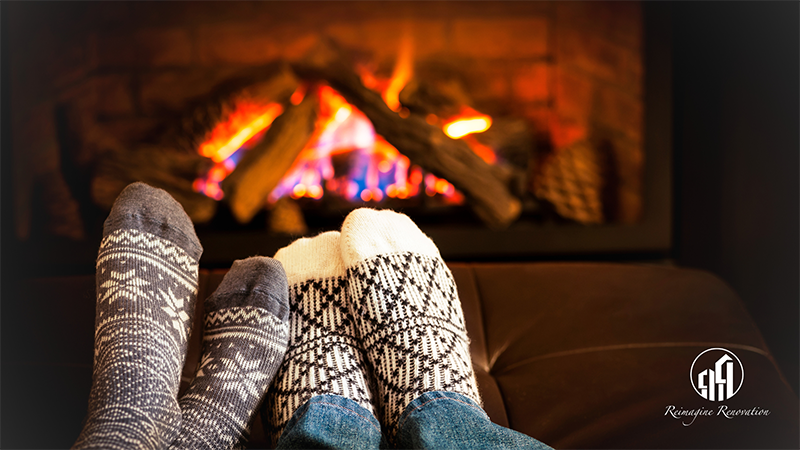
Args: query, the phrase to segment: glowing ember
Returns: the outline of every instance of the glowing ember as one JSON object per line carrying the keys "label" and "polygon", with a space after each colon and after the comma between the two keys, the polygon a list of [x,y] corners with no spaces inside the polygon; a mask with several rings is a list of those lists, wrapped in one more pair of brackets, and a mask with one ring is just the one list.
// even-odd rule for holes
{"label": "glowing ember", "polygon": [[299,105],[305,97],[308,87],[307,83],[303,83],[295,90],[290,98],[290,102],[294,105]]}
{"label": "glowing ember", "polygon": [[470,108],[464,107],[461,114],[445,122],[443,130],[448,136],[454,139],[461,138],[470,134],[483,132],[489,129],[492,123],[491,117],[480,113]]}

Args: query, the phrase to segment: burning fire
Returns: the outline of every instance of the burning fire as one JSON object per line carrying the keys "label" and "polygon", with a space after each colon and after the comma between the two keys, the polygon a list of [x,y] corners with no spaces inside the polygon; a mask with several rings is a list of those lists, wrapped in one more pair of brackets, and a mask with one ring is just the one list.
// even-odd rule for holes
{"label": "burning fire", "polygon": [[210,138],[199,147],[199,154],[210,158],[215,162],[221,162],[227,159],[245,143],[258,133],[268,127],[283,111],[283,107],[275,102],[264,106],[248,104],[240,105],[227,121],[219,124],[212,132]]}
{"label": "burning fire", "polygon": [[198,151],[201,155],[208,157],[215,163],[205,177],[196,179],[193,185],[195,190],[217,200],[223,199],[223,193],[220,187],[220,182],[232,172],[245,150],[249,149],[250,143],[258,140],[253,138],[262,136],[272,123],[283,111],[283,106],[277,103],[272,103],[265,105],[256,105],[248,103],[238,104],[235,111],[229,116],[227,120],[218,124],[212,131],[209,138],[201,145]]}
{"label": "burning fire", "polygon": [[[461,202],[462,197],[451,184],[430,174],[424,176],[420,168],[411,164],[408,158],[377,134],[368,118],[333,89],[328,86],[319,86],[312,94],[318,96],[320,111],[315,134],[300,154],[295,163],[269,197],[269,202],[274,202],[286,194],[295,199],[305,197],[316,199],[322,198],[324,190],[335,193],[351,201],[380,201],[387,197],[404,199],[417,195],[422,189],[429,195],[442,194],[449,202]],[[338,157],[347,158],[351,163],[346,174],[335,176],[332,158]]]}
{"label": "burning fire", "polygon": [[405,33],[402,38],[397,61],[390,79],[388,85],[382,93],[382,97],[389,108],[396,112],[401,111],[401,104],[399,98],[400,93],[411,78],[413,74],[413,64],[412,55],[413,43],[409,34]]}
{"label": "burning fire", "polygon": [[[273,203],[282,197],[321,199],[327,190],[351,201],[380,202],[387,197],[402,199],[414,197],[423,192],[429,196],[441,195],[444,203],[461,204],[464,196],[446,180],[427,174],[376,133],[369,119],[329,86],[302,84],[290,98],[292,104],[298,105],[306,95],[316,95],[319,103],[319,113],[314,133],[290,169],[269,196],[268,201]],[[284,109],[280,104],[272,103],[267,105],[241,105],[227,121],[218,125],[199,149],[199,153],[210,158],[216,163],[205,177],[195,180],[194,189],[218,200],[224,196],[219,183],[232,172],[241,156],[259,139]],[[356,69],[367,87],[380,92],[387,105],[403,117],[410,113],[400,105],[399,94],[413,74],[411,44],[410,38],[402,38],[397,64],[390,79],[379,79],[363,66]],[[494,163],[497,157],[492,149],[478,142],[471,134],[485,132],[491,125],[491,118],[465,106],[457,116],[441,120],[433,114],[426,119],[429,124],[441,123],[443,131],[452,139],[464,139],[475,152],[488,163]],[[347,160],[346,173],[335,173],[334,161]]]}
{"label": "burning fire", "polygon": [[401,92],[413,75],[413,41],[410,33],[407,32],[402,35],[397,59],[390,79],[379,79],[374,74],[372,68],[365,65],[357,65],[356,70],[363,84],[372,90],[380,92],[384,101],[391,110],[402,114],[408,111],[403,111],[399,98]]}

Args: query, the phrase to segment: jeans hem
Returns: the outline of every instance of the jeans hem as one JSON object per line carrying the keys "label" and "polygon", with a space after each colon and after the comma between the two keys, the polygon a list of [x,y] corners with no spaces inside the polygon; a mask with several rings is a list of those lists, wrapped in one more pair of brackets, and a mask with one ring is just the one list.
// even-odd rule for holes
{"label": "jeans hem", "polygon": [[472,400],[462,394],[445,391],[430,391],[422,394],[411,402],[406,408],[396,423],[395,429],[399,430],[404,422],[414,412],[433,402],[446,400],[455,401],[466,405],[480,413],[489,423],[491,420],[484,410]]}

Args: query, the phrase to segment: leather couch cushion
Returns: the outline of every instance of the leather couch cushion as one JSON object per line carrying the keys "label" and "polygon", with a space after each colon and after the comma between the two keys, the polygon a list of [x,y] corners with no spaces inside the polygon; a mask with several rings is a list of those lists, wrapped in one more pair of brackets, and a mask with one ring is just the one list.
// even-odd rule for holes
{"label": "leather couch cushion", "polygon": [[[479,372],[486,409],[494,421],[537,438],[557,448],[756,448],[775,447],[798,448],[798,399],[782,378],[758,331],[738,297],[721,280],[705,272],[657,266],[610,264],[548,263],[494,264],[450,264],[459,289],[472,342],[473,362]],[[665,415],[668,404],[689,409],[704,407],[714,409],[719,406],[698,396],[691,385],[689,373],[692,362],[701,351],[711,347],[723,347],[735,352],[745,366],[746,380],[738,394],[725,403],[732,409],[758,407],[772,411],[768,417],[700,417],[690,426],[682,426],[681,421]]]}
{"label": "leather couch cushion", "polygon": [[[471,340],[472,355],[487,413],[497,423],[521,431],[558,448],[798,448],[798,399],[782,378],[759,333],[737,296],[719,279],[705,272],[657,266],[639,266],[622,264],[496,263],[486,264],[450,263],[457,284]],[[94,276],[32,278],[17,284],[8,297],[25,301],[3,302],[3,428],[3,448],[67,448],[77,436],[86,410],[91,380],[94,308]],[[715,409],[717,405],[698,396],[690,385],[689,369],[696,355],[710,346],[731,349],[743,363],[746,375],[740,392],[726,403],[731,409],[760,407],[772,411],[769,416],[733,418],[699,417],[690,427],[664,414],[668,404],[688,409],[703,407]],[[185,389],[199,360],[203,309],[198,307],[182,384]],[[204,300],[219,284],[226,271],[201,271],[199,297]],[[258,418],[252,432],[251,448],[268,446]]]}

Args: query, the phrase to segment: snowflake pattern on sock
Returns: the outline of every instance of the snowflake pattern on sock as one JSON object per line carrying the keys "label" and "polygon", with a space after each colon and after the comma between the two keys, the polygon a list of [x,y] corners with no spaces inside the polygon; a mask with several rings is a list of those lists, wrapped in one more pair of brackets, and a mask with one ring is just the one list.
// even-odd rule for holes
{"label": "snowflake pattern on sock", "polygon": [[243,448],[249,437],[249,425],[285,353],[288,336],[288,323],[281,320],[269,311],[258,307],[247,306],[228,308],[207,313],[204,322],[205,327],[203,356],[194,380],[180,401],[184,422],[180,437],[172,444],[171,448],[211,449],[234,448]]}
{"label": "snowflake pattern on sock", "polygon": [[175,437],[181,425],[181,415],[177,400],[177,394],[196,301],[198,269],[197,260],[167,239],[137,229],[118,229],[108,234],[101,243],[96,268],[97,295],[93,381],[86,424],[74,447],[137,448],[163,448]]}
{"label": "snowflake pattern on sock", "polygon": [[462,394],[481,404],[471,360],[463,314],[452,274],[441,259],[409,252],[400,252],[371,257],[347,269],[348,287],[363,348],[373,369],[380,407],[379,417],[388,430],[390,438],[396,433],[397,420],[409,403],[424,392],[435,391],[447,391]]}
{"label": "snowflake pattern on sock", "polygon": [[346,282],[342,276],[322,279],[312,279],[290,286],[290,320],[289,343],[284,362],[269,390],[262,417],[268,417],[268,428],[275,442],[295,411],[313,396],[331,394],[347,397],[372,412],[373,408],[370,399],[370,390],[366,380],[367,368],[355,334],[354,321],[346,303]]}

